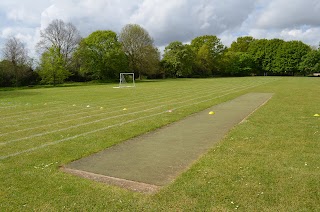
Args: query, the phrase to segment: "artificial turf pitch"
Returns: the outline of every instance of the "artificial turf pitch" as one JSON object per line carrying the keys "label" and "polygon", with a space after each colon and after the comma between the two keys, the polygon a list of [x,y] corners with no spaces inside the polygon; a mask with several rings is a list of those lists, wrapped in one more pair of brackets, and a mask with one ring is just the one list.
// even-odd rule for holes
{"label": "artificial turf pitch", "polygon": [[[196,160],[216,143],[223,138],[230,129],[239,123],[271,98],[273,94],[267,93],[249,93],[226,102],[212,107],[174,123],[154,131],[119,144],[85,158],[78,160],[66,165],[62,168],[64,171],[84,177],[103,182],[124,187],[132,190],[149,193],[154,192],[173,181],[178,175],[184,171]],[[214,115],[208,114],[214,110]]]}

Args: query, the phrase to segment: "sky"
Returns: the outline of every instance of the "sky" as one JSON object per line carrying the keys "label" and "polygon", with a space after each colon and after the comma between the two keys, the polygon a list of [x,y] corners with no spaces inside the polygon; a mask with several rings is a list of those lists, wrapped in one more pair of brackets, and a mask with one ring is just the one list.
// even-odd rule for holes
{"label": "sky", "polygon": [[40,31],[45,29],[52,20],[57,19],[73,23],[80,32],[81,36],[85,37],[97,30],[111,30],[117,33],[127,24],[138,24],[148,31],[154,41],[156,46],[163,50],[165,46],[174,41],[189,42],[195,37],[203,35],[215,35],[220,38],[223,44],[228,46],[240,36],[251,36],[258,39],[265,38],[269,39],[278,38],[285,40],[300,40],[311,46],[318,46],[320,41],[320,0],[192,0],[9,0],[0,0],[0,48],[2,48],[7,39],[13,36],[21,40],[26,46],[31,56],[36,57],[35,48],[36,44],[40,39]]}

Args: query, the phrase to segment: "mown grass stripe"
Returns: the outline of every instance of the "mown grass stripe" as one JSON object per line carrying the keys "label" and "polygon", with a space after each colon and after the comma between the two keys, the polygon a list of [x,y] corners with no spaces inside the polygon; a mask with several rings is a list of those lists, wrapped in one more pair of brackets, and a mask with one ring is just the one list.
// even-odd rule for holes
{"label": "mown grass stripe", "polygon": [[[63,116],[65,117],[64,118],[78,115],[91,113],[88,110],[88,108],[84,108],[80,111],[85,110],[87,111],[83,112],[70,113],[70,111],[65,109],[63,111],[68,114]],[[134,105],[143,105],[143,106],[147,103],[157,102],[158,104],[161,99],[157,99],[156,97],[156,99],[152,99],[148,101],[138,101],[135,103],[130,103],[130,108],[137,108],[135,107],[131,107]],[[23,125],[21,124],[11,125],[7,123],[6,122],[6,126],[3,127],[9,128],[10,127]],[[120,103],[114,107],[113,108],[109,106],[108,105],[108,109],[114,110],[115,109],[119,109],[119,105]],[[43,120],[33,122],[32,121],[28,121],[28,125],[38,123],[36,122],[40,122]],[[196,93],[195,95],[195,92],[192,92],[192,95],[195,96],[199,94],[202,94],[202,92]],[[55,117],[51,118],[46,117],[46,120],[50,120],[56,118],[56,114],[55,113]],[[166,99],[170,98],[170,96],[163,96],[162,98]],[[37,119],[39,119],[43,116],[39,116],[39,114],[38,113]],[[20,120],[22,119],[17,119],[12,121],[16,122],[16,120]],[[90,107],[90,111],[91,110],[94,108]],[[184,96],[180,98],[185,98],[185,96]],[[63,115],[64,113],[60,114],[58,115]],[[223,89],[225,88],[221,88],[219,89]],[[114,112],[110,112],[108,113],[112,113]],[[227,88],[229,87],[224,87]],[[101,105],[103,105],[102,103]],[[98,106],[97,108],[99,108]],[[0,135],[1,137],[1,133]]]}
{"label": "mown grass stripe", "polygon": [[[101,110],[100,109],[98,114],[93,114],[72,119],[69,119],[64,121],[47,124],[35,127],[27,128],[18,130],[14,130],[6,133],[0,133],[0,137],[3,136],[19,132],[27,131],[32,130],[39,128],[47,127],[65,123],[78,120],[104,115],[117,113],[123,111],[121,110],[123,109],[111,112],[101,112]],[[186,102],[186,98],[186,96],[184,96],[179,98],[175,98],[175,100],[170,100],[162,102],[159,101],[159,99],[155,99],[150,101],[139,102],[141,106],[134,107],[133,108],[131,104],[130,110],[133,110],[138,108],[145,107],[146,102],[147,103],[155,102],[158,104],[162,105],[166,103],[170,103],[175,104],[175,102],[177,102],[181,103],[180,98],[181,99],[185,101],[182,101],[182,103]],[[215,92],[209,94],[201,97],[200,98],[198,93],[195,94],[193,91],[192,95],[188,96],[188,98],[192,96],[197,96],[197,98],[193,98],[189,101],[197,100],[195,99],[202,98],[212,95],[221,91],[222,90],[226,91],[226,89],[224,88],[220,88],[220,90],[215,90]],[[28,122],[28,125],[33,124],[35,123],[33,122]],[[238,87],[233,88],[237,90]],[[47,118],[46,120],[52,120],[48,118]],[[68,116],[64,116],[65,119]],[[11,125],[7,125],[8,128]],[[83,114],[85,113],[81,113],[79,114]],[[166,106],[168,105],[163,105]]]}
{"label": "mown grass stripe", "polygon": [[[0,156],[0,160],[3,160],[12,157],[20,155],[24,153],[32,152],[36,150],[40,149],[57,144],[61,143],[62,142],[74,139],[80,137],[95,133],[101,131],[109,129],[115,127],[120,126],[134,122],[140,120],[160,115],[160,114],[167,113],[167,111],[164,111],[157,113],[146,116],[141,117],[134,119],[133,119],[120,123],[101,128],[91,131],[83,133],[78,134],[74,136],[58,140],[35,147],[21,151],[7,155],[3,156]],[[188,105],[183,105],[178,107],[172,108],[175,110],[185,107],[190,107],[188,106],[199,104],[201,103],[210,101],[214,99],[220,98],[227,95],[245,90],[265,84],[269,83],[270,82],[266,82],[260,84],[248,86],[239,90],[232,92],[227,93],[217,96],[213,98],[204,100],[197,102],[192,103]]]}
{"label": "mown grass stripe", "polygon": [[[49,131],[42,133],[40,133],[25,137],[8,141],[2,143],[0,144],[4,145],[19,141],[30,139],[37,137],[39,137],[53,133],[59,132],[88,125],[99,122],[115,118],[124,117],[124,116],[136,114],[154,110],[157,109],[169,106],[167,105],[161,105],[154,107],[139,111],[123,114],[95,120],[93,121],[75,125],[69,127],[56,130]],[[180,101],[178,102],[179,104],[183,104],[191,101],[195,101],[199,99],[205,98],[206,97],[211,96],[215,93],[211,94],[199,97],[185,100],[184,101]],[[240,89],[243,87],[239,87],[235,88],[227,90],[228,91],[237,89],[241,88]],[[177,103],[172,103],[172,104],[176,104]]]}

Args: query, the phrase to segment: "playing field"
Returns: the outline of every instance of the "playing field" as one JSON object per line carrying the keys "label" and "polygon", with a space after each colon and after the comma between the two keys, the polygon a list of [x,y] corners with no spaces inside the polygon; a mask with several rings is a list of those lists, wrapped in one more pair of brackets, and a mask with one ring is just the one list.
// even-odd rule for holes
{"label": "playing field", "polygon": [[[0,91],[0,208],[4,210],[41,210],[45,211],[68,210],[107,210],[111,211],[154,210],[172,211],[187,210],[229,210],[237,208],[244,210],[320,210],[320,187],[320,118],[312,116],[320,112],[319,101],[320,78],[247,77],[249,78],[191,79],[168,80],[138,83],[135,88],[114,89],[112,84],[100,85],[87,85],[51,88],[27,89]],[[262,92],[275,93],[271,101],[248,120],[231,131],[226,138],[217,145],[174,182],[155,195],[151,196],[140,194],[73,176],[59,171],[59,166],[89,155],[136,136],[148,132],[211,106],[233,99],[249,92]]]}

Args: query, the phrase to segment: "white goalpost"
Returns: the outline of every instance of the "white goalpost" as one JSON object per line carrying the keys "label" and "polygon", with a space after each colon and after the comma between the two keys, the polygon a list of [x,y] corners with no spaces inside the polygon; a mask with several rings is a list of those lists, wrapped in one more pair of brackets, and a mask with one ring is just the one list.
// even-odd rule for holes
{"label": "white goalpost", "polygon": [[131,87],[135,87],[135,82],[134,73],[120,73],[120,77],[119,86],[117,87],[113,87],[116,88],[122,88]]}

